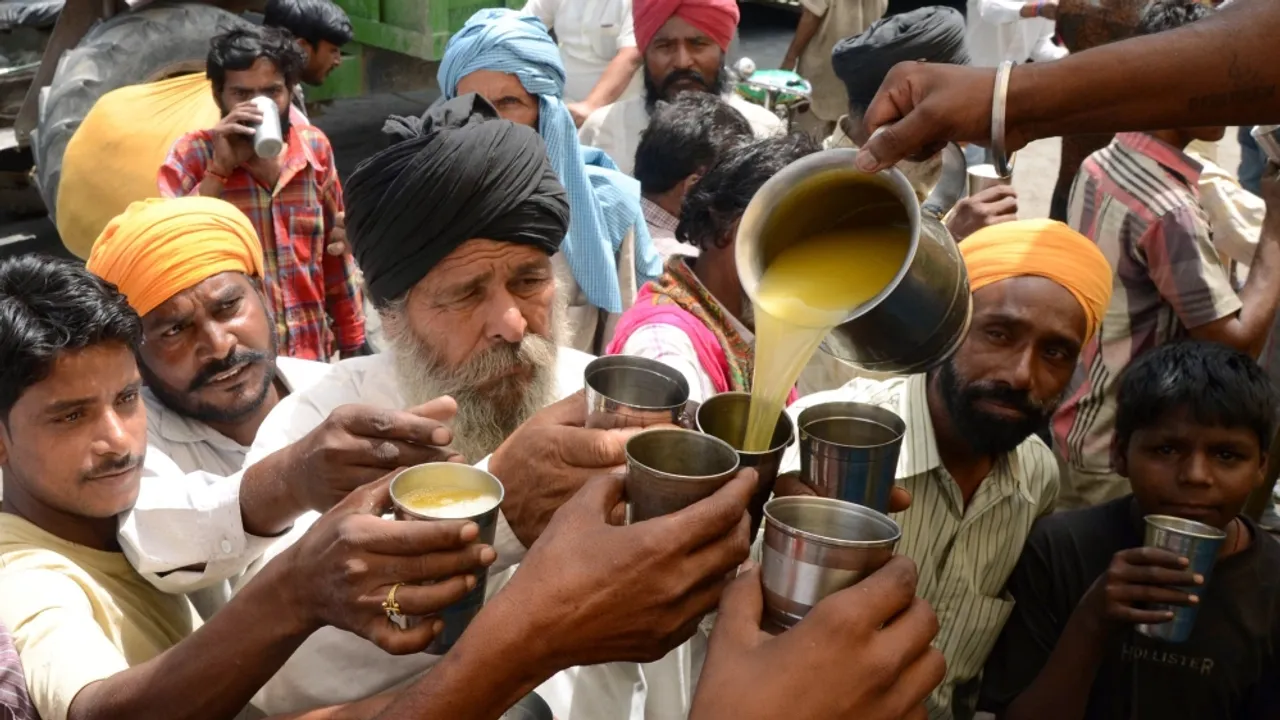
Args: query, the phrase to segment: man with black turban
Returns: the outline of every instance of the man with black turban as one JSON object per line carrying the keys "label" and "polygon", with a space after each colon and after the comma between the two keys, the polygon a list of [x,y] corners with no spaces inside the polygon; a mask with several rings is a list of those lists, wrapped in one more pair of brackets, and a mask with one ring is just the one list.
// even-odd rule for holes
{"label": "man with black turban", "polygon": [[[965,65],[970,63],[964,16],[953,8],[935,6],[887,17],[873,24],[864,33],[845,39],[836,45],[832,54],[833,70],[846,86],[849,99],[849,114],[840,119],[836,130],[825,143],[826,147],[859,147],[868,139],[861,118],[890,70],[900,62],[911,61]],[[946,218],[946,225],[956,239],[960,241],[973,232],[988,225],[1016,219],[1016,195],[1011,186],[1001,185],[960,201]],[[912,183],[922,201],[940,181],[943,171],[942,153],[921,162],[903,161],[897,166]]]}

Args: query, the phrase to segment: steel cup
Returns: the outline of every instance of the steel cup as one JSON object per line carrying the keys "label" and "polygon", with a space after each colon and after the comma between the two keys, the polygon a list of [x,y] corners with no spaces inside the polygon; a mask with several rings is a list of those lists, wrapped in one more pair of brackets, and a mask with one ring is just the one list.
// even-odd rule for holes
{"label": "steel cup", "polygon": [[279,108],[273,99],[260,96],[251,100],[264,117],[256,129],[253,138],[253,145],[256,155],[263,158],[273,158],[278,157],[283,149],[283,139]]}
{"label": "steel cup", "polygon": [[1258,145],[1270,162],[1280,164],[1280,125],[1265,125],[1263,126],[1256,126],[1250,131]]}
{"label": "steel cup", "polygon": [[906,427],[904,421],[893,412],[877,406],[852,402],[832,402],[815,405],[801,412],[798,419],[800,442],[801,480],[819,496],[839,499],[868,507],[880,512],[888,512],[890,494],[895,481],[898,458]]}
{"label": "steel cup", "polygon": [[664,363],[646,358],[622,355],[599,357],[588,364],[583,376],[588,412],[586,428],[603,429],[627,427],[644,427],[656,424],[680,424],[689,396],[689,383],[682,374]]}
{"label": "steel cup", "polygon": [[1011,176],[1001,176],[992,163],[986,163],[972,166],[967,169],[968,195],[973,196],[989,188],[1011,183]]}
{"label": "steel cup", "polygon": [[901,534],[899,526],[887,516],[865,507],[829,498],[795,496],[771,499],[764,507],[765,523],[762,568],[766,629],[773,631],[785,630],[795,625],[825,597],[851,586],[881,567],[891,558]]}
{"label": "steel cup", "polygon": [[794,425],[786,412],[781,412],[768,450],[760,452],[748,452],[741,449],[745,439],[751,401],[750,394],[743,392],[728,392],[715,395],[699,406],[696,415],[696,426],[698,430],[728,443],[737,452],[740,468],[754,468],[758,475],[757,489],[750,502],[751,538],[755,538],[763,519],[763,506],[771,496],[784,452],[794,439]]}
{"label": "steel cup", "polygon": [[[1189,570],[1202,575],[1206,581],[1198,587],[1181,587],[1176,589],[1201,597],[1207,585],[1221,546],[1227,535],[1224,531],[1202,523],[1165,515],[1148,515],[1144,518],[1146,525],[1144,545],[1170,551],[1189,560]],[[1173,643],[1185,642],[1192,632],[1197,614],[1198,606],[1180,606],[1160,604],[1152,604],[1150,609],[1174,612],[1174,618],[1168,622],[1156,624],[1139,624],[1136,629],[1143,635]]]}
{"label": "steel cup", "polygon": [[[500,481],[488,472],[460,463],[437,462],[413,466],[398,473],[391,481],[390,492],[397,520],[409,521],[469,520],[479,525],[479,535],[474,542],[490,545],[494,542],[500,505],[504,497],[504,489]],[[402,502],[402,498],[411,491],[438,487],[456,488],[481,492],[492,496],[495,500],[490,508],[478,514],[460,517],[450,516],[436,516],[409,508]],[[423,652],[434,655],[442,655],[456,643],[484,603],[487,577],[487,569],[482,568],[475,573],[476,585],[463,599],[441,611],[438,615],[444,623],[444,629]],[[421,618],[409,618],[410,623],[417,623]]]}
{"label": "steel cup", "polygon": [[625,486],[628,503],[628,522],[639,522],[678,511],[712,495],[735,475],[739,466],[738,454],[729,444],[717,438],[690,430],[671,428],[659,428],[641,432],[631,437],[625,445],[628,469]]}

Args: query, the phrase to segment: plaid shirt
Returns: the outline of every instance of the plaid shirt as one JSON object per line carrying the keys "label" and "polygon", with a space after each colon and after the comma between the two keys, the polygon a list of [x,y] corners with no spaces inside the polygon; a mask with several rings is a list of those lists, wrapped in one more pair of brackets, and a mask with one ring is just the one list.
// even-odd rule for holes
{"label": "plaid shirt", "polygon": [[1071,393],[1052,421],[1056,448],[1075,469],[1103,474],[1111,471],[1110,447],[1114,429],[1118,376],[1138,354],[1187,334],[1188,330],[1235,314],[1242,306],[1215,245],[1198,189],[1202,166],[1185,153],[1143,133],[1119,134],[1110,145],[1088,157],[1082,166],[1071,193],[1069,225],[1094,240],[1114,270],[1113,298],[1097,335],[1083,351]]}
{"label": "plaid shirt", "polygon": [[[265,288],[274,316],[280,353],[291,357],[328,362],[337,350],[344,354],[356,353],[364,344],[363,303],[354,263],[349,255],[333,256],[326,252],[328,236],[335,223],[335,214],[344,210],[341,188],[330,144],[320,129],[296,123],[291,129],[286,152],[281,159],[281,175],[273,192],[258,182],[244,167],[237,168],[226,181],[221,197],[244,211],[258,232],[264,250]],[[212,132],[203,130],[187,134],[176,142],[158,175],[159,192],[165,197],[197,195],[206,170],[213,157]]]}

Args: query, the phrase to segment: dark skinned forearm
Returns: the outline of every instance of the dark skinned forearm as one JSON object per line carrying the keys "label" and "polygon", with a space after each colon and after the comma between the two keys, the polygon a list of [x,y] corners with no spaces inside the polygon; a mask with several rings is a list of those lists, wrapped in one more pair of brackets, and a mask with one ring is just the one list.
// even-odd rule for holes
{"label": "dark skinned forearm", "polygon": [[68,712],[68,720],[131,720],[155,716],[160,707],[166,720],[231,720],[248,704],[256,691],[267,682],[315,628],[289,612],[299,605],[285,593],[283,563],[272,563],[194,634],[153,659],[83,688],[74,699]]}
{"label": "dark skinned forearm", "polygon": [[1241,125],[1271,123],[1280,113],[1280,63],[1275,63],[1274,40],[1280,30],[1280,2],[1238,2],[1197,23],[1165,33],[1127,40],[1077,53],[1059,61],[1018,66],[1012,74],[1008,109],[1011,139],[1020,144],[1036,139],[1071,134],[1171,128],[1204,125]]}
{"label": "dark skinned forearm", "polygon": [[782,69],[794,71],[800,55],[804,52],[821,26],[822,18],[803,6],[795,34],[782,62]]}
{"label": "dark skinned forearm", "polygon": [[429,718],[448,718],[452,720],[496,720],[509,708],[561,669],[553,663],[554,654],[545,644],[545,634],[531,627],[527,617],[499,594],[483,608],[459,641],[432,670],[416,683],[402,691],[396,701],[382,713],[375,720],[425,720]]}
{"label": "dark skinned forearm", "polygon": [[1079,720],[1084,716],[1092,686],[1106,646],[1107,629],[1097,615],[1081,604],[1073,613],[1044,667],[1031,685],[1016,698],[1000,716],[1000,720]]}
{"label": "dark skinned forearm", "polygon": [[642,55],[637,47],[621,47],[606,67],[598,81],[583,102],[594,110],[616,101],[626,89],[642,63]]}
{"label": "dark skinned forearm", "polygon": [[295,462],[291,451],[294,446],[290,445],[264,458],[245,470],[241,478],[240,501],[243,527],[247,533],[261,537],[273,537],[289,529],[295,520],[309,509],[291,492],[288,480],[290,465]]}

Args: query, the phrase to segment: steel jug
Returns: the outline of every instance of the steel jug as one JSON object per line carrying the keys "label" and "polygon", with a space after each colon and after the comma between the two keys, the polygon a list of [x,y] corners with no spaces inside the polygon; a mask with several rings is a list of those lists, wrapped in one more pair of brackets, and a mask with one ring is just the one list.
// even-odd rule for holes
{"label": "steel jug", "polygon": [[815,153],[790,164],[765,183],[752,199],[741,220],[736,239],[735,261],[743,290],[754,303],[761,278],[770,261],[784,249],[806,237],[848,225],[902,223],[910,227],[910,245],[905,261],[892,281],[872,299],[855,310],[824,341],[821,348],[840,360],[869,371],[913,374],[926,371],[947,359],[965,339],[971,315],[971,298],[966,270],[957,246],[939,218],[922,210],[910,182],[895,168],[868,175],[855,168],[856,149],[840,148]]}

